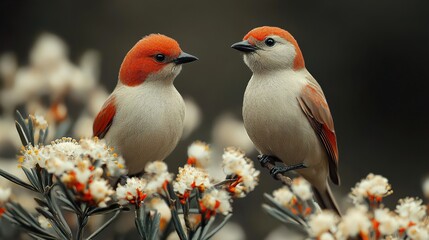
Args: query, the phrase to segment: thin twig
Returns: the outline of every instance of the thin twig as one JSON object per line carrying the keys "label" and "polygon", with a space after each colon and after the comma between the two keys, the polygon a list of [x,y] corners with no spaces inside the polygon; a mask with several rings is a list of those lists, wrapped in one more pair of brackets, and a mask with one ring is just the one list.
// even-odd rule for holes
{"label": "thin twig", "polygon": [[[292,182],[292,180],[288,177],[280,173],[278,173],[275,175],[275,179],[281,181],[284,185],[291,186]],[[268,161],[260,165],[265,168],[269,170],[267,171],[271,171],[275,166],[276,165]]]}

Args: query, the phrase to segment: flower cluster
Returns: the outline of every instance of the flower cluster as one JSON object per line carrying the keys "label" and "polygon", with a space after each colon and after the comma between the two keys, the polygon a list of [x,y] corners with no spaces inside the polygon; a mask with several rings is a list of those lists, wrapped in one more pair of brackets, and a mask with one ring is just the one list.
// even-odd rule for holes
{"label": "flower cluster", "polygon": [[381,202],[383,198],[393,193],[390,185],[387,179],[379,175],[375,175],[370,172],[366,178],[357,183],[355,187],[352,190],[350,194],[355,203],[363,203],[364,200],[368,200],[370,204],[379,203]]}
{"label": "flower cluster", "polygon": [[188,148],[188,158],[187,163],[190,165],[194,165],[198,167],[207,167],[208,164],[211,156],[211,153],[209,145],[204,142],[200,141],[194,141]]}
{"label": "flower cluster", "polygon": [[204,192],[208,188],[212,186],[212,184],[210,181],[209,175],[204,169],[191,166],[187,164],[183,167],[179,167],[179,172],[173,184],[174,190],[179,196],[183,204],[189,196],[191,191],[194,189],[198,189],[199,191]]}
{"label": "flower cluster", "polygon": [[147,164],[145,168],[145,174],[141,177],[136,177],[128,178],[125,184],[121,184],[119,183],[116,189],[116,196],[119,203],[123,205],[132,204],[138,207],[142,204],[145,199],[150,196],[157,193],[161,194],[165,189],[166,184],[171,183],[172,175],[168,171],[167,166],[164,162],[160,161],[155,161]]}
{"label": "flower cluster", "polygon": [[273,192],[274,201],[281,206],[289,210],[294,214],[299,215],[303,217],[307,217],[311,212],[315,210],[313,206],[311,201],[313,196],[310,183],[301,177],[296,177],[298,178],[294,178],[290,187],[284,186],[278,189]]}
{"label": "flower cluster", "polygon": [[236,197],[244,197],[249,192],[254,190],[258,182],[260,172],[254,168],[253,162],[250,159],[246,158],[244,152],[234,147],[229,147],[231,148],[226,148],[222,157],[223,161],[222,163],[225,174],[227,174],[227,178],[237,179],[229,185],[228,191],[232,193]]}
{"label": "flower cluster", "polygon": [[211,159],[211,152],[208,145],[199,141],[195,141],[188,149],[188,160],[185,166],[179,168],[179,172],[173,184],[174,191],[179,197],[181,204],[186,204],[190,197],[193,191],[198,191],[200,196],[199,203],[201,212],[204,213],[206,220],[217,213],[226,215],[232,210],[231,206],[232,198],[237,198],[246,196],[249,192],[253,191],[258,182],[259,172],[255,169],[251,160],[245,157],[244,152],[236,148],[226,148],[222,156],[223,159],[222,164],[223,170],[227,176],[224,181],[217,183],[215,181],[204,168]]}
{"label": "flower cluster", "polygon": [[219,212],[225,215],[226,215],[232,211],[231,202],[231,197],[227,191],[220,189],[222,190],[214,189],[210,189],[212,190],[205,192],[200,202],[200,206],[201,210],[205,215],[205,218],[208,219],[212,216],[216,214],[216,212]]}
{"label": "flower cluster", "polygon": [[83,139],[78,142],[71,138],[63,138],[56,140],[45,146],[38,145],[34,146],[30,145],[22,149],[19,161],[22,167],[31,168],[39,167],[56,176],[64,184],[75,192],[78,200],[94,205],[102,206],[106,206],[106,202],[110,200],[114,192],[107,180],[102,177],[107,176],[117,177],[126,173],[123,158],[114,153],[112,148],[109,148],[104,141],[97,138],[87,139]]}
{"label": "flower cluster", "polygon": [[427,208],[420,199],[407,197],[399,200],[395,210],[393,211],[383,206],[382,201],[383,197],[393,193],[387,179],[379,175],[369,174],[366,178],[357,183],[352,190],[350,195],[355,205],[347,210],[343,216],[338,216],[330,210],[314,211],[305,210],[305,207],[310,205],[308,200],[312,198],[311,189],[308,183],[303,178],[295,178],[292,183],[291,188],[283,187],[273,192],[273,199],[281,208],[288,209],[293,215],[296,221],[292,222],[298,226],[312,238],[317,239],[336,239],[340,240],[355,239],[429,239],[429,218],[427,214]]}

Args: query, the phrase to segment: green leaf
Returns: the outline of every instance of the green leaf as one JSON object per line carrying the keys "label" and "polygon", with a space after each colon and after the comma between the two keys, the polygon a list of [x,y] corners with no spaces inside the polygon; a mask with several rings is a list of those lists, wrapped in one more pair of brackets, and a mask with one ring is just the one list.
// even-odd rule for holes
{"label": "green leaf", "polygon": [[266,193],[264,193],[264,197],[279,210],[300,224],[304,226],[307,226],[306,222],[301,218],[298,216],[294,214],[289,210],[285,208],[276,202],[273,197]]}
{"label": "green leaf", "polygon": [[34,187],[33,186],[26,183],[21,180],[13,175],[10,174],[1,169],[0,170],[0,176],[1,176],[16,184],[26,188],[32,191],[37,192],[39,191]]}
{"label": "green leaf", "polygon": [[228,214],[219,225],[215,228],[209,233],[205,236],[204,235],[203,240],[207,240],[214,236],[227,222],[232,216],[232,214]]}
{"label": "green leaf", "polygon": [[41,185],[36,178],[36,175],[35,177],[31,171],[24,167],[22,167],[22,169],[25,174],[27,178],[30,182],[33,187],[40,193],[43,193],[42,187]]}
{"label": "green leaf", "polygon": [[176,231],[178,235],[181,240],[187,240],[186,234],[183,229],[178,215],[176,210],[173,208],[172,207],[171,212],[172,218]]}
{"label": "green leaf", "polygon": [[151,222],[150,231],[150,236],[149,240],[157,240],[158,236],[159,229],[160,227],[160,223],[161,215],[157,212],[155,212],[154,216]]}
{"label": "green leaf", "polygon": [[29,141],[26,136],[24,129],[24,127],[23,127],[16,121],[15,120],[15,125],[19,136],[21,141],[22,145],[26,147],[27,145],[28,147]]}
{"label": "green leaf", "polygon": [[16,121],[20,126],[27,140],[27,144],[23,145],[26,146],[27,146],[31,139],[30,137],[30,133],[24,118],[23,118],[21,114],[17,109],[16,114]]}
{"label": "green leaf", "polygon": [[91,215],[106,214],[113,212],[117,210],[121,210],[126,211],[128,209],[129,211],[129,208],[124,208],[119,204],[117,202],[106,207],[100,208],[98,207],[93,209],[87,212],[90,217]]}
{"label": "green leaf", "polygon": [[33,122],[31,118],[29,116],[28,121],[28,128],[29,136],[28,134],[29,141],[33,146],[35,145],[34,136],[34,131]]}
{"label": "green leaf", "polygon": [[94,238],[106,228],[111,223],[115,220],[121,211],[122,210],[117,210],[113,216],[107,221],[98,229],[87,238],[87,240],[92,240]]}
{"label": "green leaf", "polygon": [[284,223],[287,227],[300,233],[306,235],[308,235],[308,233],[305,227],[299,223],[289,217],[278,210],[266,204],[263,204],[262,206],[265,211],[275,218]]}

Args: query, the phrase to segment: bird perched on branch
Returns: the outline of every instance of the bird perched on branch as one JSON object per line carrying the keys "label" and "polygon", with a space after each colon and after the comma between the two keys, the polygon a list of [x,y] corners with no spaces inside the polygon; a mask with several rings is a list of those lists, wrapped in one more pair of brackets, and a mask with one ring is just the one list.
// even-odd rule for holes
{"label": "bird perched on branch", "polygon": [[117,86],[109,97],[96,117],[93,126],[93,135],[101,138],[105,138],[107,143],[124,156],[130,174],[135,174],[141,172],[148,161],[162,160],[168,156],[176,146],[182,134],[185,109],[184,101],[172,83],[180,72],[183,64],[198,60],[195,56],[183,52],[175,40],[160,34],[151,34],[138,41],[125,57],[120,68]]}
{"label": "bird perched on branch", "polygon": [[328,176],[333,183],[338,185],[340,181],[338,170],[338,152],[337,143],[333,120],[324,94],[319,84],[308,71],[305,66],[303,55],[296,41],[290,33],[280,28],[266,26],[253,29],[244,37],[243,41],[233,44],[231,47],[244,53],[244,61],[253,73],[244,94],[243,113],[244,124],[248,134],[261,154],[260,159],[262,165],[268,163],[282,162],[286,165],[277,165],[269,172],[274,176],[294,169],[311,183],[317,199],[322,208],[329,208],[339,212],[338,208],[333,198],[327,180]]}

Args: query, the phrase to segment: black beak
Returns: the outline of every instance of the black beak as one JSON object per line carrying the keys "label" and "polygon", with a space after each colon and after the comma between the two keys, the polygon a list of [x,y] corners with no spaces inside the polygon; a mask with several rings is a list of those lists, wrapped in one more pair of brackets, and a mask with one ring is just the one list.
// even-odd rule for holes
{"label": "black beak", "polygon": [[232,45],[231,48],[232,48],[245,53],[249,53],[253,52],[257,50],[257,47],[256,47],[252,45],[246,40],[243,41],[239,42],[238,42]]}
{"label": "black beak", "polygon": [[198,58],[194,56],[184,52],[182,52],[177,58],[172,61],[177,64],[182,64],[192,62],[198,60]]}

